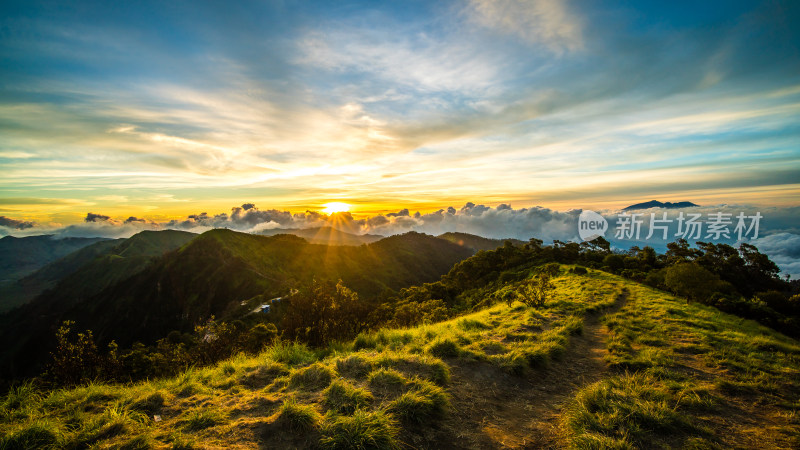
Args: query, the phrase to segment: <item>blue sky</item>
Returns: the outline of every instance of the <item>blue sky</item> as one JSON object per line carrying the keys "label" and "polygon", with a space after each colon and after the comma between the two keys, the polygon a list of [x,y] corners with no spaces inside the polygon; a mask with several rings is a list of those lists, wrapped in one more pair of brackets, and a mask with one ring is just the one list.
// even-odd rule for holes
{"label": "blue sky", "polygon": [[222,211],[246,201],[293,211],[315,210],[331,200],[351,203],[353,214],[371,214],[409,207],[428,212],[469,201],[490,205],[615,208],[644,200],[690,200],[700,204],[741,203],[774,207],[798,206],[800,177],[800,3],[791,1],[653,2],[467,0],[446,2],[70,2],[4,1],[0,11],[0,215],[19,220],[67,224],[81,221],[88,211],[125,219],[130,215],[163,221],[203,210]]}

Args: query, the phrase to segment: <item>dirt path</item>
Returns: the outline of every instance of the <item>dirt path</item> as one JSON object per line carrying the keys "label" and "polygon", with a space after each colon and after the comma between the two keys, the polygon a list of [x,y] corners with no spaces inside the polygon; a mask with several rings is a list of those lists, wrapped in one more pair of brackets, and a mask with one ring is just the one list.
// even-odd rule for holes
{"label": "dirt path", "polygon": [[607,331],[600,321],[603,316],[618,311],[625,303],[629,294],[625,291],[618,297],[615,306],[585,317],[583,334],[571,337],[568,350],[561,359],[550,364],[547,369],[531,371],[526,377],[515,376],[487,363],[480,362],[450,361],[452,380],[448,391],[451,395],[451,412],[436,430],[426,426],[404,437],[405,443],[412,448],[467,448],[471,449],[520,448],[562,448],[558,433],[558,415],[562,407],[579,388],[601,379],[608,369],[604,360]]}

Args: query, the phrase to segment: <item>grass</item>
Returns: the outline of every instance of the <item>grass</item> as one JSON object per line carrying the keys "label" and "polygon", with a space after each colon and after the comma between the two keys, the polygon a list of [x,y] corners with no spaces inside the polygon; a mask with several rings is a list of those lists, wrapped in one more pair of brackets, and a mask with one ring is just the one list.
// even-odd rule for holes
{"label": "grass", "polygon": [[366,408],[374,399],[372,394],[368,391],[354,386],[348,382],[343,380],[335,380],[323,393],[325,398],[324,402],[326,406],[337,413],[348,414],[354,413],[357,409]]}
{"label": "grass", "polygon": [[318,427],[321,421],[321,417],[314,407],[310,405],[298,404],[293,397],[284,401],[279,412],[279,421],[285,424],[294,431],[301,432],[305,432]]}
{"label": "grass", "polygon": [[[579,390],[561,421],[574,448],[648,448],[671,447],[703,448],[728,447],[800,447],[800,423],[796,401],[800,386],[800,345],[795,341],[756,323],[722,313],[712,308],[686,302],[654,289],[630,282],[630,299],[625,307],[604,320],[609,331],[606,360],[613,371],[610,377]],[[748,417],[764,425],[755,428],[742,424],[735,427],[727,417]],[[786,417],[792,425],[787,428],[767,426],[776,417]]]}
{"label": "grass", "polygon": [[392,416],[382,410],[370,411],[358,410],[351,416],[338,416],[334,415],[328,416],[323,424],[321,431],[320,447],[328,449],[394,449],[399,448],[397,437],[399,431],[396,423]]}
{"label": "grass", "polygon": [[[800,427],[800,344],[758,325],[702,306],[686,303],[663,293],[601,272],[591,271],[585,275],[565,274],[555,278],[556,292],[543,308],[532,309],[520,303],[498,303],[447,321],[400,329],[384,329],[359,335],[356,339],[316,351],[296,342],[279,341],[254,357],[237,356],[212,367],[190,369],[175,377],[128,384],[91,383],[77,388],[41,391],[31,384],[15,385],[0,402],[0,448],[155,448],[258,447],[385,448],[437,446],[426,440],[464,418],[458,393],[464,370],[483,370],[505,380],[499,386],[548,382],[542,378],[572,351],[571,342],[597,321],[590,314],[613,305],[626,288],[630,295],[625,307],[605,318],[608,374],[572,393],[560,416],[560,445],[578,448],[753,447],[758,441],[735,440],[718,431],[730,425],[731,435],[755,434],[768,446],[798,447],[797,432]],[[734,417],[753,417],[776,425],[757,430],[737,429]],[[457,424],[458,432],[472,437],[485,433],[480,423]],[[481,405],[487,393],[475,389],[466,400]],[[518,411],[528,422],[539,420],[527,411]],[[493,377],[484,379],[488,389],[496,390]],[[500,289],[512,289],[514,281]]]}
{"label": "grass", "polygon": [[290,379],[289,386],[301,389],[314,391],[322,389],[328,386],[336,375],[335,371],[321,362],[317,362],[309,366],[293,370],[289,375]]}
{"label": "grass", "polygon": [[449,399],[444,389],[426,381],[414,381],[412,389],[404,393],[390,403],[388,409],[404,422],[423,423],[428,421],[442,417],[446,412],[449,405]]}
{"label": "grass", "polygon": [[189,412],[185,420],[185,428],[189,431],[197,431],[212,427],[226,421],[224,414],[212,409],[198,409]]}

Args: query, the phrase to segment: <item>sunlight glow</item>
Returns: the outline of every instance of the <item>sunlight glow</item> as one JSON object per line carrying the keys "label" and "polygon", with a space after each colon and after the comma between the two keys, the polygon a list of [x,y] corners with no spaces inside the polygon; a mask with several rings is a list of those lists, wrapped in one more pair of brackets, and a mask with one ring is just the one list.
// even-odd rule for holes
{"label": "sunlight glow", "polygon": [[332,202],[322,205],[326,208],[322,211],[327,214],[331,214],[339,212],[348,212],[351,206],[350,204],[339,202]]}

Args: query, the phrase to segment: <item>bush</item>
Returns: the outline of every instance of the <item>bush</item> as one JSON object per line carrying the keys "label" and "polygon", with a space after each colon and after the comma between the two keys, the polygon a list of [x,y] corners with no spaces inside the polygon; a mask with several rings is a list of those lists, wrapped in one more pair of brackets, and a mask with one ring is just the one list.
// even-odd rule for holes
{"label": "bush", "polygon": [[557,276],[560,272],[561,268],[560,264],[556,263],[548,263],[539,267],[536,271],[540,274],[545,274],[552,278]]}
{"label": "bush", "polygon": [[625,268],[624,259],[620,255],[614,254],[610,254],[605,256],[602,262],[603,266],[608,268],[608,270],[615,273]]}
{"label": "bush", "polygon": [[539,307],[544,305],[547,299],[555,288],[550,279],[550,275],[546,273],[542,273],[522,286],[518,292],[520,300],[528,306]]}
{"label": "bush", "polygon": [[329,282],[314,282],[310,285],[291,297],[291,300],[282,320],[282,328],[290,338],[300,339],[314,346],[321,346],[333,341],[342,341],[354,338],[360,332],[368,328],[368,319],[371,307],[368,302],[359,301],[357,294],[343,285],[341,280],[336,284]]}
{"label": "bush", "polygon": [[576,266],[572,268],[571,273],[579,275],[584,275],[588,274],[588,270],[585,267],[581,266]]}
{"label": "bush", "polygon": [[274,341],[278,334],[277,327],[271,323],[267,324],[259,323],[252,327],[247,335],[244,345],[244,348],[247,352],[255,354],[260,352],[268,344]]}
{"label": "bush", "polygon": [[709,298],[716,292],[729,293],[732,289],[731,285],[723,281],[716,275],[695,263],[681,263],[676,265],[668,267],[665,272],[664,283],[669,290],[677,294],[685,297],[691,300],[700,301]]}

